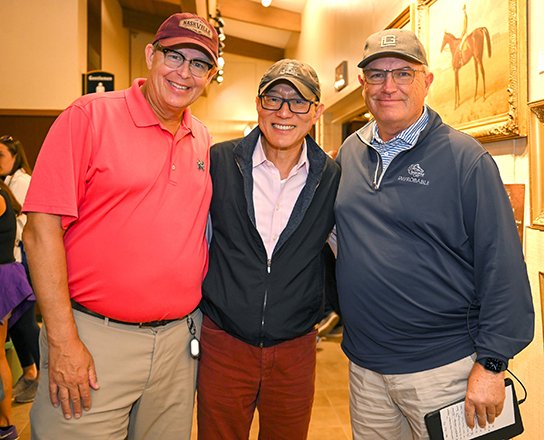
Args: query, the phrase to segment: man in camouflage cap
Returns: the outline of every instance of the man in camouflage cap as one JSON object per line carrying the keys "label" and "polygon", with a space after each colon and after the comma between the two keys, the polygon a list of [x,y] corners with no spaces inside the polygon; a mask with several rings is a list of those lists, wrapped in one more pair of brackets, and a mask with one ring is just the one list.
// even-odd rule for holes
{"label": "man in camouflage cap", "polygon": [[313,68],[301,61],[284,59],[274,64],[262,77],[256,99],[258,126],[246,137],[216,144],[211,151],[212,179],[214,190],[210,212],[213,227],[208,274],[204,282],[201,309],[205,316],[202,329],[202,355],[198,383],[198,432],[200,440],[231,439],[247,439],[255,410],[259,413],[260,439],[306,440],[313,401],[316,357],[316,325],[322,313],[324,268],[321,253],[334,222],[333,207],[339,179],[339,168],[307,134],[323,112],[318,78]]}

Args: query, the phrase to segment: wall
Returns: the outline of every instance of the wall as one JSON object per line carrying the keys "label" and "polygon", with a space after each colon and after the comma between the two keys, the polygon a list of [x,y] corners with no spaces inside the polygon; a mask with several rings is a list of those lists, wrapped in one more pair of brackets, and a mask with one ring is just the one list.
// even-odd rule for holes
{"label": "wall", "polygon": [[[13,109],[62,110],[82,94],[82,73],[86,72],[86,31],[86,0],[0,0],[0,15],[2,22],[0,29],[0,40],[5,62],[0,64],[0,82],[2,89],[0,96],[0,109]],[[122,26],[121,8],[117,0],[102,0],[102,69],[115,73],[115,89],[124,88],[130,86],[129,63],[129,31]]]}
{"label": "wall", "polygon": [[[322,100],[325,106],[330,106],[346,96],[359,87],[357,77],[359,71],[357,64],[361,58],[363,44],[368,35],[389,25],[404,9],[410,5],[410,0],[388,0],[386,8],[382,0],[340,0],[332,2],[324,2],[320,0],[307,0],[302,19],[302,31],[298,39],[293,39],[292,43],[286,52],[288,57],[301,59],[311,64],[316,70],[320,79],[322,90]],[[333,88],[334,81],[335,67],[344,60],[348,60],[348,86],[339,92]]]}
{"label": "wall", "polygon": [[0,15],[1,19],[0,34],[3,61],[0,65],[0,82],[2,89],[0,96],[0,109],[63,109],[81,94],[82,74],[85,70],[86,60],[86,0],[0,0]]}
{"label": "wall", "polygon": [[115,91],[129,87],[131,83],[130,70],[130,41],[129,30],[122,25],[122,10],[117,0],[102,0],[102,66],[101,70],[113,73],[115,74],[114,85]]}

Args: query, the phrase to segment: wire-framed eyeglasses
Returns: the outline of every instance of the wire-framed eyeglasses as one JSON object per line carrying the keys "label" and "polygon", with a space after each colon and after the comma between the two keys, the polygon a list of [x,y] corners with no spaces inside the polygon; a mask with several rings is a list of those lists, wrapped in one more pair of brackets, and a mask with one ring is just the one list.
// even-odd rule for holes
{"label": "wire-framed eyeglasses", "polygon": [[313,105],[318,103],[314,101],[310,101],[300,98],[295,98],[287,99],[276,96],[270,95],[259,95],[260,100],[262,108],[266,110],[277,111],[281,109],[284,103],[287,103],[289,109],[292,113],[299,114],[307,114],[310,110],[312,105]]}
{"label": "wire-framed eyeglasses", "polygon": [[414,69],[410,67],[403,67],[405,68],[393,69],[364,69],[363,72],[365,80],[368,84],[374,85],[378,85],[383,84],[386,80],[388,72],[391,74],[394,81],[397,85],[407,85],[412,84],[415,78],[417,72],[425,72],[424,70],[420,70]]}
{"label": "wire-framed eyeglasses", "polygon": [[186,58],[182,53],[172,49],[165,48],[157,44],[156,49],[164,54],[164,64],[168,67],[174,69],[178,69],[187,61],[189,64],[189,71],[193,76],[201,78],[206,76],[213,67],[213,64],[201,59],[195,59],[197,58],[190,59]]}

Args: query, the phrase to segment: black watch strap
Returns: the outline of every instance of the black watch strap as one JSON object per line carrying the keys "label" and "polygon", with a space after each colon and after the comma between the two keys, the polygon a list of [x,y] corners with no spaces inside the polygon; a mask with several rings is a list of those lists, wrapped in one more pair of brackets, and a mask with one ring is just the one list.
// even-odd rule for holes
{"label": "black watch strap", "polygon": [[492,372],[497,373],[501,372],[506,370],[507,366],[507,363],[499,359],[495,358],[488,357],[486,358],[482,358],[477,361],[481,364],[482,364],[485,369]]}

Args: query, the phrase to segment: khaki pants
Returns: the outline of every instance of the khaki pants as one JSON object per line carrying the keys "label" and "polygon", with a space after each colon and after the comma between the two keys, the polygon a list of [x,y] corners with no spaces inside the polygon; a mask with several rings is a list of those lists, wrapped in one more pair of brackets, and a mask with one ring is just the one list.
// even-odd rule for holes
{"label": "khaki pants", "polygon": [[[91,353],[95,363],[100,390],[91,390],[92,406],[90,411],[84,412],[80,419],[65,420],[60,408],[54,408],[50,403],[48,387],[48,351],[45,326],[41,329],[40,339],[41,359],[40,382],[36,398],[31,411],[31,423],[32,439],[39,440],[118,440],[186,440],[190,438],[198,362],[191,358],[189,352],[190,335],[186,319],[170,323],[164,326],[152,328],[113,323],[74,310],[74,316],[80,337]],[[201,312],[197,311],[191,314],[199,334],[201,322]]]}
{"label": "khaki pants", "polygon": [[429,439],[424,420],[425,414],[465,397],[468,377],[474,363],[475,356],[469,356],[456,362],[440,367],[415,373],[383,375],[356,365],[350,361],[350,410],[353,436],[353,440],[425,440]]}

